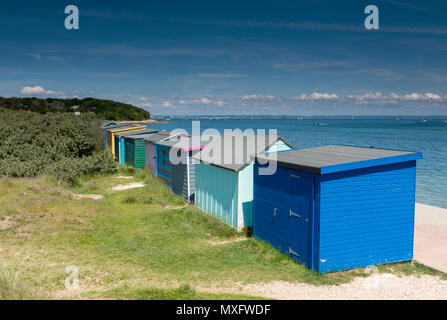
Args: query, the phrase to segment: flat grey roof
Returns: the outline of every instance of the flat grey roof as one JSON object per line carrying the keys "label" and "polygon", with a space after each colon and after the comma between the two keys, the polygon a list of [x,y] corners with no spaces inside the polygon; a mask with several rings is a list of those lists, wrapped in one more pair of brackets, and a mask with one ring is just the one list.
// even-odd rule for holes
{"label": "flat grey roof", "polygon": [[156,144],[165,146],[170,147],[174,147],[178,149],[189,150],[197,150],[202,149],[205,145],[206,143],[200,141],[199,139],[194,139],[190,137],[184,138],[179,140],[172,141],[166,140],[168,141],[161,141],[156,143]]}
{"label": "flat grey roof", "polygon": [[368,167],[394,163],[414,160],[422,158],[422,153],[394,150],[336,145],[328,145],[319,147],[300,149],[278,152],[275,154],[259,154],[254,156],[260,163],[269,160],[281,166],[299,170],[316,174],[323,174],[351,170]]}
{"label": "flat grey roof", "polygon": [[240,171],[253,161],[250,156],[254,154],[264,152],[279,140],[281,140],[292,148],[294,146],[282,137],[277,135],[271,135],[269,136],[261,135],[227,134],[222,136],[213,136],[211,141],[206,144],[202,151],[196,154],[193,158],[203,162],[234,171]]}
{"label": "flat grey roof", "polygon": [[138,140],[146,138],[146,137],[151,134],[136,134],[134,135],[129,135],[124,138],[129,139],[131,139]]}
{"label": "flat grey roof", "polygon": [[[175,137],[175,133],[171,131],[166,131],[164,130],[154,134],[148,135],[144,138],[144,140],[152,142],[157,142],[169,139],[171,137],[174,135]],[[179,135],[181,135],[180,132]]]}
{"label": "flat grey roof", "polygon": [[146,130],[137,131],[127,132],[115,134],[115,137],[128,137],[138,135],[143,135],[145,136],[146,134],[153,133],[157,132],[157,130],[150,129],[146,129]]}

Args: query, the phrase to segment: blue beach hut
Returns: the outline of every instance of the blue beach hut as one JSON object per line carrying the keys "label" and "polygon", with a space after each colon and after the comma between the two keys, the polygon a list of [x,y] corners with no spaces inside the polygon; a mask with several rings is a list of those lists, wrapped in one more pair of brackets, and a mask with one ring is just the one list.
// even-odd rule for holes
{"label": "blue beach hut", "polygon": [[158,132],[158,130],[149,129],[145,129],[145,130],[129,132],[120,133],[115,135],[115,160],[119,162],[121,164],[125,164],[125,138],[131,136],[138,135],[142,135],[153,134]]}
{"label": "blue beach hut", "polygon": [[[347,146],[332,145],[319,147],[278,152],[274,161],[278,167],[274,175],[254,175],[254,198],[253,202],[254,220],[253,232],[255,237],[266,241],[295,260],[320,273],[346,270],[380,264],[412,260],[413,250],[416,166],[416,160],[423,158],[421,153]],[[255,169],[266,165],[268,155],[255,155],[256,160]]]}
{"label": "blue beach hut", "polygon": [[244,228],[252,226],[253,175],[254,171],[250,155],[262,152],[269,152],[293,149],[293,145],[280,136],[265,136],[234,134],[227,134],[221,137],[216,136],[198,153],[193,157],[196,161],[195,174],[196,186],[195,203],[202,211],[215,216],[240,231]]}

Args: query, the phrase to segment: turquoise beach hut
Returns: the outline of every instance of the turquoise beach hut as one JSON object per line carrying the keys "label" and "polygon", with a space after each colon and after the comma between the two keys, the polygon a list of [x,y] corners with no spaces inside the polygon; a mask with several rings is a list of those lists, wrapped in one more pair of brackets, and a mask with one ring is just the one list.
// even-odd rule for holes
{"label": "turquoise beach hut", "polygon": [[253,177],[254,173],[254,166],[250,156],[258,153],[290,150],[294,148],[292,144],[280,136],[269,136],[234,134],[228,134],[214,137],[194,158],[197,162],[195,168],[195,182],[196,186],[195,203],[202,211],[215,216],[240,231],[244,228],[252,226]]}
{"label": "turquoise beach hut", "polygon": [[125,138],[130,136],[139,135],[153,134],[158,132],[158,130],[155,130],[147,128],[149,129],[139,131],[120,133],[115,135],[115,160],[119,162],[121,164],[125,164]]}

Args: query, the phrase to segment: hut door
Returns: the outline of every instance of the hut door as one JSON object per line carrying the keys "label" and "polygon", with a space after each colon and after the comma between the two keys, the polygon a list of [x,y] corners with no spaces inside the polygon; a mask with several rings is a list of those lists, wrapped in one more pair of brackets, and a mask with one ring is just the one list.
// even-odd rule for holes
{"label": "hut door", "polygon": [[312,221],[311,222],[312,217],[314,193],[314,182],[312,178],[303,177],[295,174],[290,174],[290,189],[293,196],[291,200],[289,213],[290,231],[291,232],[290,239],[289,254],[295,259],[309,266],[310,244],[310,240]]}

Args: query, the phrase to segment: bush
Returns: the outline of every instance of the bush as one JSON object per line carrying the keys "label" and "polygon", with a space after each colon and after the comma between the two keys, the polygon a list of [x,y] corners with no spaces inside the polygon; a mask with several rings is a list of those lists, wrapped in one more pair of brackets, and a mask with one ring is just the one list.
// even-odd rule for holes
{"label": "bush", "polygon": [[0,108],[0,176],[21,177],[30,177],[42,174],[52,174],[59,180],[72,184],[76,182],[77,178],[83,175],[97,173],[108,173],[116,171],[116,167],[111,155],[97,150],[99,120],[93,113],[78,116],[72,114],[53,114],[49,113],[44,115],[32,112],[14,111]]}
{"label": "bush", "polygon": [[80,158],[65,158],[49,167],[47,173],[53,176],[60,181],[73,185],[77,183],[77,179],[83,176],[98,173],[106,174],[116,172],[117,168],[113,158],[111,154],[102,151],[93,153],[91,156]]}

